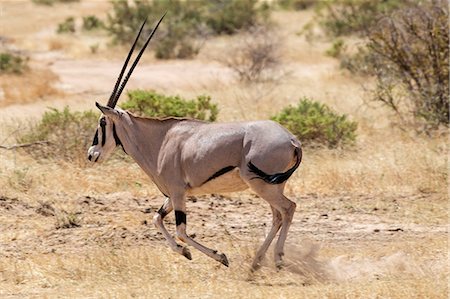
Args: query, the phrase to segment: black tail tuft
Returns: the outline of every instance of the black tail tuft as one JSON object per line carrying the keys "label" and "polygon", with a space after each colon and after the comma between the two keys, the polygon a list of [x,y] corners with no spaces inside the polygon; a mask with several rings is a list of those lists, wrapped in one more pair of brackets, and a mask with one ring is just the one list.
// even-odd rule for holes
{"label": "black tail tuft", "polygon": [[301,149],[297,147],[296,146],[294,153],[297,159],[295,165],[284,173],[279,173],[271,175],[267,174],[263,171],[258,168],[250,161],[247,165],[250,171],[258,176],[255,177],[251,179],[261,179],[266,182],[270,184],[280,184],[284,182],[289,179],[289,178],[298,167],[300,165],[302,157]]}

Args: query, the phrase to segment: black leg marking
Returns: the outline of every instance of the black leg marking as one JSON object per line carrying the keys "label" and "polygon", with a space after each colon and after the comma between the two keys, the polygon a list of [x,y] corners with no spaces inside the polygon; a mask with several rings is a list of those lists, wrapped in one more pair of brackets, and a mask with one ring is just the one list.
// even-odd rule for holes
{"label": "black leg marking", "polygon": [[163,218],[167,215],[167,211],[162,207],[157,211],[158,215],[159,213],[162,219]]}
{"label": "black leg marking", "polygon": [[175,216],[176,222],[176,226],[178,226],[184,223],[186,226],[186,214],[182,211],[175,210]]}

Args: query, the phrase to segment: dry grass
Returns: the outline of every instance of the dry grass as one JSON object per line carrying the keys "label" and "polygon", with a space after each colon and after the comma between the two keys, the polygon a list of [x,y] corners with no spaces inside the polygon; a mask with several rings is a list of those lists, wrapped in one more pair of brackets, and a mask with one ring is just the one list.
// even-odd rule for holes
{"label": "dry grass", "polygon": [[[228,253],[242,257],[234,261],[230,269],[226,269],[210,262],[207,258],[198,257],[195,263],[181,260],[168,250],[146,246],[120,249],[105,248],[78,254],[37,254],[29,256],[24,260],[0,259],[0,268],[3,278],[0,283],[3,295],[25,295],[53,297],[63,293],[67,296],[81,298],[109,297],[120,298],[126,297],[151,298],[301,298],[446,298],[447,286],[445,282],[445,265],[430,264],[425,266],[416,264],[416,257],[404,254],[392,254],[386,258],[351,258],[339,257],[332,260],[319,262],[331,272],[338,266],[336,273],[358,273],[358,278],[336,276],[332,279],[322,281],[296,273],[294,269],[278,272],[268,267],[253,275],[248,272],[250,247],[237,250],[233,247],[225,247]],[[297,260],[297,269],[310,270],[302,261]],[[369,256],[374,249],[386,251],[384,248],[372,248],[359,254]]]}
{"label": "dry grass", "polygon": [[54,73],[47,69],[39,68],[33,68],[20,75],[0,75],[0,88],[3,92],[2,98],[0,100],[0,106],[3,106],[20,103],[20,104],[29,103],[48,98],[63,95],[60,91],[55,88],[58,78]]}
{"label": "dry grass", "polygon": [[[221,198],[204,197],[188,202],[189,220],[188,232],[196,234],[199,240],[227,253],[232,265],[227,269],[194,250],[192,262],[170,251],[150,223],[151,215],[163,201],[160,193],[137,165],[115,160],[93,167],[83,167],[61,162],[33,160],[20,151],[1,151],[0,174],[0,297],[93,298],[103,297],[126,298],[447,298],[448,294],[448,169],[446,136],[431,138],[411,135],[394,128],[392,120],[384,108],[367,104],[362,82],[337,69],[337,62],[323,55],[330,43],[323,41],[309,43],[296,33],[314,16],[312,12],[280,12],[275,15],[282,41],[284,77],[278,81],[253,84],[237,84],[226,75],[202,81],[196,76],[179,78],[175,73],[166,84],[155,85],[157,90],[188,97],[209,93],[221,108],[221,121],[268,118],[287,104],[293,104],[304,95],[330,105],[359,123],[357,147],[345,151],[305,148],[303,163],[287,186],[287,195],[297,202],[298,208],[288,239],[286,255],[289,267],[281,272],[274,271],[269,251],[266,267],[252,276],[249,271],[251,260],[271,221],[268,206],[249,192]],[[83,1],[75,4],[54,6],[54,17],[42,17],[48,10],[28,2],[12,2],[3,7],[2,27],[15,36],[17,45],[30,50],[59,51],[70,57],[83,57],[89,53],[89,46],[103,40],[103,36],[81,36],[59,39],[52,34],[56,24],[75,12],[79,15],[105,11],[110,2]],[[5,94],[1,109],[0,142],[11,144],[15,135],[31,117],[40,117],[47,106],[61,107],[67,104],[76,109],[91,107],[90,99],[99,95],[90,90],[78,96],[61,93],[48,83],[57,80],[52,72],[35,70],[23,77],[5,76],[0,84]],[[196,61],[176,63],[195,68],[195,63],[207,65],[214,56],[222,53],[232,38],[222,37],[208,42]],[[100,49],[101,54],[90,58],[123,57],[124,51]],[[174,230],[173,216],[168,216],[167,227]],[[74,220],[79,227],[62,228]]]}

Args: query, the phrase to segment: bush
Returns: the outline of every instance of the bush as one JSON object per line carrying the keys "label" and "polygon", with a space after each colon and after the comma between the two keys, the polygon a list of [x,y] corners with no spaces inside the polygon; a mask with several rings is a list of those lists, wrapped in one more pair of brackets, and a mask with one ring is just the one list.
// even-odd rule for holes
{"label": "bush", "polygon": [[207,9],[207,13],[204,18],[209,28],[216,34],[233,34],[243,30],[249,29],[258,24],[262,23],[269,15],[269,5],[259,5],[257,0],[222,0],[210,1],[204,0],[203,4]]}
{"label": "bush", "polygon": [[170,116],[181,117],[188,117],[202,120],[215,121],[218,113],[218,109],[216,104],[211,103],[211,98],[208,96],[199,96],[195,99],[191,100],[185,100],[178,96],[167,96],[159,94],[153,91],[139,90],[128,91],[128,100],[121,105],[122,109],[126,109],[137,115],[151,117],[166,117]]}
{"label": "bush", "polygon": [[1,53],[0,54],[0,74],[8,74],[6,73],[20,74],[24,72],[28,67],[27,65],[28,61],[28,58],[23,56],[24,55],[9,53],[11,52],[3,52]]}
{"label": "bush", "polygon": [[64,33],[75,33],[75,21],[74,17],[69,17],[65,19],[65,21],[59,24],[58,23],[57,33],[61,34]]}
{"label": "bush", "polygon": [[376,23],[381,16],[394,10],[408,2],[412,2],[415,0],[386,0],[382,1],[364,0],[333,0],[329,1],[320,1],[319,8],[320,22],[327,33],[333,36],[339,36],[351,34],[363,34]]}
{"label": "bush", "polygon": [[[142,34],[145,38],[150,34],[153,25],[161,16],[166,10],[168,12],[155,37],[158,41],[155,45],[157,58],[167,59],[172,58],[189,58],[194,56],[198,53],[199,45],[196,41],[199,37],[201,31],[199,1],[136,1],[138,0],[131,1],[121,0],[113,2],[113,12],[108,15],[108,20],[106,25],[106,29],[113,37],[116,42],[130,44],[134,39],[144,19],[148,17],[149,22]],[[146,39],[141,38],[141,44]]]}
{"label": "bush", "polygon": [[[113,37],[116,42],[128,44],[132,42],[143,20],[147,17],[153,23],[166,11],[168,12],[155,37],[159,40],[155,45],[155,56],[160,59],[183,58],[190,58],[197,55],[206,38],[213,34],[231,34],[243,29],[247,29],[259,22],[266,20],[268,16],[267,6],[259,6],[257,0],[220,0],[210,1],[206,0],[190,1],[171,0],[149,1],[132,1],[121,0],[113,2],[113,11],[108,14],[107,30]],[[149,25],[142,34],[147,37],[151,29]]]}
{"label": "bush", "polygon": [[335,148],[353,144],[356,138],[357,123],[348,120],[346,115],[339,115],[326,105],[306,98],[301,99],[296,107],[290,106],[284,109],[278,114],[271,119],[278,122],[289,130],[301,140],[305,145],[316,146],[326,146],[330,148]]}
{"label": "bush", "polygon": [[449,86],[449,43],[448,20],[449,14],[447,2],[443,0],[429,1],[424,2],[409,0],[400,2],[396,0],[378,1],[356,1],[346,0],[335,3],[331,2],[326,2],[328,20],[323,25],[333,35],[355,33],[364,38],[364,45],[359,47],[356,53],[349,54],[337,41],[327,53],[341,60],[341,67],[345,68],[356,74],[363,75],[370,75],[376,77],[376,86],[373,99],[383,103],[392,109],[396,113],[403,124],[410,124],[419,125],[418,130],[428,132],[442,125],[448,126],[450,117],[448,104]]}
{"label": "bush", "polygon": [[386,17],[373,28],[368,36],[369,41],[368,48],[372,56],[374,71],[377,81],[377,86],[374,99],[382,102],[403,116],[412,113],[415,119],[424,123],[423,129],[427,131],[442,125],[449,126],[449,37],[448,24],[449,14],[447,1],[440,0],[421,4],[415,4],[405,7]]}
{"label": "bush", "polygon": [[228,67],[232,69],[238,76],[240,81],[245,82],[255,82],[264,81],[268,79],[274,79],[274,72],[281,66],[280,49],[280,40],[273,35],[266,27],[252,27],[248,32],[243,33],[230,49],[230,55],[221,56],[219,60]]}
{"label": "bush", "polygon": [[94,15],[91,15],[83,17],[83,24],[82,26],[83,30],[90,31],[99,29],[104,28],[104,23],[98,18]]}
{"label": "bush", "polygon": [[42,118],[36,126],[32,127],[29,131],[17,138],[17,143],[31,143],[41,141],[49,141],[49,145],[45,146],[22,148],[35,159],[51,159],[75,162],[86,163],[86,154],[87,148],[91,145],[93,137],[98,121],[99,114],[92,111],[80,112],[71,112],[67,106],[62,111],[53,108],[44,114]]}

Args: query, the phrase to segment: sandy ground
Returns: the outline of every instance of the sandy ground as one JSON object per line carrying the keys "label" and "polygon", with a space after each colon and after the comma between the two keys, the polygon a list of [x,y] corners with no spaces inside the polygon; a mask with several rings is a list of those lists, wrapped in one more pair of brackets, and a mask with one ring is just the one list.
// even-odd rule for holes
{"label": "sandy ground", "polygon": [[[43,198],[33,202],[19,198],[1,196],[0,201],[0,223],[2,223],[2,234],[0,248],[3,257],[24,258],[31,254],[77,254],[100,247],[109,246],[113,248],[140,246],[163,249],[166,245],[162,236],[153,226],[151,219],[163,200],[159,196],[136,197],[129,193],[115,193],[108,195],[86,195],[75,198],[64,197],[49,201]],[[289,234],[288,244],[301,249],[304,240],[310,240],[314,244],[328,247],[339,246],[349,246],[353,243],[364,244],[391,245],[401,242],[446,238],[448,227],[439,220],[421,219],[413,221],[405,212],[404,206],[437,199],[432,195],[398,196],[385,196],[381,202],[392,203],[386,208],[376,208],[376,196],[361,195],[323,196],[307,195],[293,198],[299,206]],[[271,227],[271,213],[268,205],[258,197],[245,193],[231,196],[193,197],[188,199],[188,231],[196,240],[212,245],[219,241],[223,235],[230,235],[241,244],[260,242]],[[68,228],[58,228],[69,213],[75,218],[76,225]],[[174,231],[174,217],[171,215],[166,218],[166,225],[169,230]],[[360,206],[352,206],[353,202],[358,202]],[[194,252],[194,256],[198,257],[199,252]],[[61,202],[67,207],[62,209]]]}

